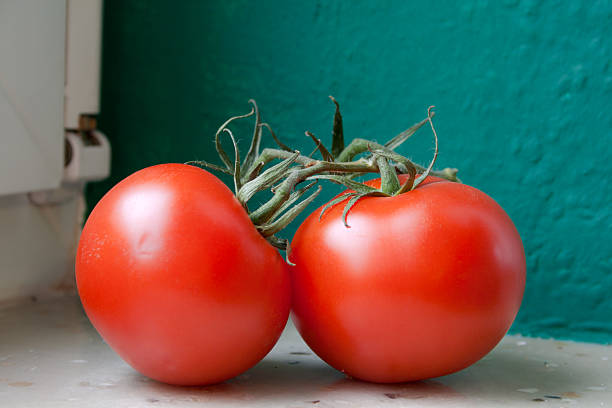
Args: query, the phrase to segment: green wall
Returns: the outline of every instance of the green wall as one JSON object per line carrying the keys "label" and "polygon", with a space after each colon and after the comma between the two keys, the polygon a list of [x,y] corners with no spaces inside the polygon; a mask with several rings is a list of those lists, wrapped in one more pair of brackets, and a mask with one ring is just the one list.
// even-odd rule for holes
{"label": "green wall", "polygon": [[[248,111],[247,99],[258,100],[264,119],[272,124],[282,138],[306,150],[312,146],[303,134],[306,129],[329,139],[333,108],[326,95],[333,94],[343,106],[346,139],[365,135],[383,141],[424,117],[429,104],[437,105],[436,125],[441,139],[438,167],[457,166],[463,181],[488,193],[506,209],[522,235],[528,258],[528,281],[523,305],[512,332],[530,335],[602,342],[612,342],[612,231],[610,174],[612,123],[612,2],[608,1],[383,1],[168,1],[105,1],[102,92],[100,126],[110,138],[113,148],[112,177],[87,188],[90,207],[116,182],[135,170],[154,163],[216,158],[211,146],[214,132],[227,116]],[[430,134],[423,130],[401,150],[424,163],[432,153]],[[251,130],[239,126],[242,143],[246,143]],[[337,191],[331,187],[326,198]]]}

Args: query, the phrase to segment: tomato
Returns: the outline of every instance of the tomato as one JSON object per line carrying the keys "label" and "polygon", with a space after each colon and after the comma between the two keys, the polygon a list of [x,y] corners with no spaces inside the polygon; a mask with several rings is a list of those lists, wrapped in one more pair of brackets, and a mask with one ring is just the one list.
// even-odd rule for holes
{"label": "tomato", "polygon": [[121,181],[100,200],[88,219],[81,236],[76,261],[76,274],[78,289],[85,311],[98,332],[121,357],[142,374],[163,382],[184,385],[201,385],[220,382],[247,370],[265,356],[275,343],[287,321],[290,305],[290,281],[286,264],[277,251],[255,229],[245,211],[230,191],[219,179],[202,169],[182,164],[163,164],[141,170]]}
{"label": "tomato", "polygon": [[[352,377],[380,383],[412,381],[445,375],[469,366],[490,351],[507,332],[520,306],[525,284],[525,257],[520,237],[510,218],[493,199],[473,187],[430,177],[415,190],[393,197],[364,197],[353,206],[347,217],[348,228],[343,225],[342,214],[346,201],[336,204],[327,210],[319,221],[320,210],[311,214],[298,229],[292,242],[293,318],[300,333],[311,349],[330,365]],[[369,184],[379,188],[380,179]]]}

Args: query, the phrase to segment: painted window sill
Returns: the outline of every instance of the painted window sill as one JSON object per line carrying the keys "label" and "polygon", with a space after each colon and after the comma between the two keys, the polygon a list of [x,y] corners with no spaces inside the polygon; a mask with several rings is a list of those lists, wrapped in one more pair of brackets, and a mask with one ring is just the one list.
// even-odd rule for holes
{"label": "painted window sill", "polygon": [[535,406],[533,402],[545,402],[554,407],[612,407],[612,346],[507,336],[497,348],[474,366],[453,375],[422,382],[394,385],[376,385],[348,379],[313,355],[290,324],[275,348],[261,363],[246,373],[226,383],[214,386],[181,388],[161,384],[139,375],[126,364],[101,340],[84,315],[76,297],[65,297],[17,306],[0,308],[0,399],[2,406],[71,407],[166,407],[196,406],[204,404],[208,407],[344,407],[357,406],[448,407]]}

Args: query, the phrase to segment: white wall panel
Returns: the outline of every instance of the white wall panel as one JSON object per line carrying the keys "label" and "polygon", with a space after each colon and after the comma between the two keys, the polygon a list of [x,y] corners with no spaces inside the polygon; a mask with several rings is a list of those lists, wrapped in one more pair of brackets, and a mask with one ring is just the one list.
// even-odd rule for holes
{"label": "white wall panel", "polygon": [[59,186],[62,177],[64,140],[63,112],[64,92],[64,63],[66,4],[65,0],[0,0],[0,195],[45,189]]}
{"label": "white wall panel", "polygon": [[67,4],[67,9],[66,68],[65,111],[65,127],[74,129],[78,127],[79,114],[98,113],[99,109],[100,56],[102,13],[102,0],[70,0]]}

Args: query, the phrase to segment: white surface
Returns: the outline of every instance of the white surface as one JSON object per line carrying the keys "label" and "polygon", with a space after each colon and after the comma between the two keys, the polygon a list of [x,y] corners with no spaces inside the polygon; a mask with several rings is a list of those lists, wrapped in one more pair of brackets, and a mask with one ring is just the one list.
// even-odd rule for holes
{"label": "white surface", "polygon": [[477,407],[612,407],[612,347],[582,343],[551,341],[509,336],[490,354],[473,366],[459,373],[429,381],[394,385],[379,385],[350,380],[328,366],[311,353],[290,324],[274,350],[256,367],[235,379],[216,386],[182,388],[156,383],[136,373],[102,342],[82,312],[76,298],[66,298],[0,309],[0,407],[229,407]]}
{"label": "white surface", "polygon": [[[67,281],[72,281],[74,274],[74,261],[84,209],[81,185],[75,185],[70,189],[66,188],[45,192],[32,193],[30,196],[23,194],[0,196],[0,302],[10,299],[26,296],[46,291]],[[0,326],[0,351],[4,340],[4,330]],[[40,203],[45,205],[34,205],[33,201]],[[4,407],[0,398],[0,407]]]}
{"label": "white surface", "polygon": [[65,0],[0,0],[0,195],[45,189],[59,186],[62,175],[64,143],[63,117],[64,78],[65,14]]}
{"label": "white surface", "polygon": [[66,75],[64,124],[66,128],[76,129],[79,125],[79,114],[98,113],[99,109],[100,48],[101,42],[102,6],[102,0],[68,0],[67,9],[66,56]]}

